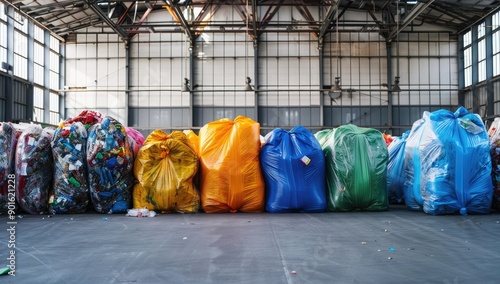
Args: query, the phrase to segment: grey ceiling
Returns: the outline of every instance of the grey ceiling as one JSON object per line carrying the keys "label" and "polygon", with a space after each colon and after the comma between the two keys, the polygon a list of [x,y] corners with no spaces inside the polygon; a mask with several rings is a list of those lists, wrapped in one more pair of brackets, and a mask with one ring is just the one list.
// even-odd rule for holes
{"label": "grey ceiling", "polygon": [[[319,37],[336,30],[336,20],[338,15],[339,23],[343,30],[379,32],[390,41],[404,27],[412,25],[417,26],[424,23],[446,27],[458,32],[476,22],[490,13],[499,9],[500,0],[421,0],[417,1],[375,0],[269,0],[185,0],[149,1],[120,1],[82,0],[78,1],[60,0],[19,0],[5,1],[13,5],[30,17],[63,38],[79,32],[88,27],[98,27],[119,34],[122,39],[129,39],[142,32],[160,32],[164,33],[183,32],[194,37],[206,28],[210,15],[217,12],[221,6],[231,5],[241,17],[236,21],[219,22],[209,21],[209,25],[213,26],[223,32],[247,32],[256,37],[263,32],[274,31],[287,32],[299,29],[309,31]],[[302,16],[301,20],[290,19],[277,21],[273,18],[282,7],[293,7]],[[147,23],[146,19],[152,10],[161,10],[172,15],[175,21]],[[356,22],[343,20],[342,15],[348,10],[362,10],[369,14],[369,20]],[[188,7],[203,8],[201,13],[193,19],[185,19],[182,11]],[[311,12],[311,6],[322,6],[324,13],[321,19],[315,18]],[[396,24],[395,19],[398,6],[401,12],[400,22]],[[257,8],[261,14],[257,19],[253,17]]]}

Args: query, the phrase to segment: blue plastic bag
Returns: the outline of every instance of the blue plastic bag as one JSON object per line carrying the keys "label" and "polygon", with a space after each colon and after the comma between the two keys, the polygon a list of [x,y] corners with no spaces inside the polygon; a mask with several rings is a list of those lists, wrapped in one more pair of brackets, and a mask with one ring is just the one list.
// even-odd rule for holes
{"label": "blue plastic bag", "polygon": [[297,126],[288,132],[279,128],[273,130],[268,137],[260,152],[260,160],[264,178],[266,185],[266,210],[273,213],[282,212],[323,212],[326,208],[325,183],[325,162],[323,153],[320,144],[310,131],[301,126]]}
{"label": "blue plastic bag", "polygon": [[406,145],[406,141],[410,132],[408,129],[402,136],[396,137],[388,147],[388,156],[389,154],[387,169],[387,187],[389,202],[391,204],[402,204],[404,201],[404,183],[405,179],[404,170],[404,164],[405,158],[404,154]]}
{"label": "blue plastic bag", "polygon": [[489,140],[485,127],[478,115],[469,113],[465,108],[461,107],[454,113],[447,110],[439,110],[432,113],[426,112],[423,118],[415,123],[408,138],[405,154],[406,159],[405,166],[405,201],[408,207],[414,209],[422,208],[426,213],[437,215],[442,214],[459,213],[463,215],[470,213],[489,213],[492,201],[493,187],[491,176],[491,158],[489,152]]}

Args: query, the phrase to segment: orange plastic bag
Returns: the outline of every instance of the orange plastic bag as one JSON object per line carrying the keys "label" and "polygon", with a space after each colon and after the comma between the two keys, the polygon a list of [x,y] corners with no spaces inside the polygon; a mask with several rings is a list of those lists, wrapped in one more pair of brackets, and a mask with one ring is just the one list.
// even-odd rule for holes
{"label": "orange plastic bag", "polygon": [[208,213],[227,212],[263,212],[265,198],[264,183],[259,163],[260,139],[260,124],[247,117],[237,116],[234,121],[223,119],[209,123],[200,129],[200,159],[202,171],[201,182],[201,197],[203,210]]}
{"label": "orange plastic bag", "polygon": [[150,210],[173,211],[184,213],[194,213],[198,211],[200,204],[200,198],[198,192],[193,184],[193,178],[196,174],[198,169],[198,158],[196,152],[192,147],[185,134],[179,131],[175,131],[168,135],[161,130],[154,130],[147,138],[138,153],[134,166],[134,173],[138,183],[134,186],[133,197],[134,208],[146,208]]}
{"label": "orange plastic bag", "polygon": [[187,137],[196,153],[199,155],[200,144],[200,140],[198,136],[198,135],[191,130],[184,130],[183,133],[186,134]]}

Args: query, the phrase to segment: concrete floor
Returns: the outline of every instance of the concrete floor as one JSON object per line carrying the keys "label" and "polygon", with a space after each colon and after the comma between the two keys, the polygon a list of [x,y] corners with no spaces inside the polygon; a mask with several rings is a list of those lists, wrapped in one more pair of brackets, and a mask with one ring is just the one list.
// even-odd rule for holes
{"label": "concrete floor", "polygon": [[[393,207],[387,212],[370,212],[273,214],[268,213],[254,214],[241,213],[211,214],[160,214],[153,218],[127,217],[123,215],[100,215],[92,212],[74,215],[28,215],[16,220],[16,276],[0,275],[0,282],[7,283],[271,283],[439,283],[447,284],[470,283],[500,283],[500,214],[459,216],[434,216],[408,210],[404,207]],[[6,216],[1,216],[0,223],[0,262],[6,265],[9,254]]]}

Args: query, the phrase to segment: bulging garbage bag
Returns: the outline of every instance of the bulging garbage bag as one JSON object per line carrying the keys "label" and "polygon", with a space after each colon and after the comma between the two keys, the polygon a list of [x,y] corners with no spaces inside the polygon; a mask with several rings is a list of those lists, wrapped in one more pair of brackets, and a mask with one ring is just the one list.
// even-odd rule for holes
{"label": "bulging garbage bag", "polygon": [[20,207],[24,211],[30,214],[44,214],[48,213],[48,199],[53,177],[54,169],[52,151],[50,143],[55,129],[46,128],[42,129],[41,125],[31,125],[23,130],[17,142],[16,151],[15,167],[16,181],[16,197]]}
{"label": "bulging garbage bag", "polygon": [[15,211],[17,207],[15,195],[15,177],[13,169],[15,156],[16,138],[16,132],[11,123],[5,122],[0,122],[0,213],[7,213],[9,210],[9,204],[11,209]]}
{"label": "bulging garbage bag", "polygon": [[209,123],[202,127],[199,134],[200,140],[200,160],[202,169],[201,186],[202,207],[206,213],[227,212],[263,212],[265,197],[264,184],[259,161],[259,153],[261,145],[260,138],[260,124],[245,116],[238,116],[233,121],[229,119],[223,119]]}
{"label": "bulging garbage bag", "polygon": [[134,208],[146,208],[150,210],[172,211],[183,213],[194,213],[198,211],[200,204],[200,198],[198,192],[193,184],[193,178],[196,174],[198,170],[198,157],[184,133],[179,131],[173,131],[171,134],[167,134],[161,130],[156,130],[149,134],[139,152],[134,164],[134,173],[138,183],[134,186],[133,197],[133,202]]}
{"label": "bulging garbage bag", "polygon": [[463,215],[470,213],[489,213],[493,192],[493,186],[491,178],[491,163],[489,139],[485,127],[478,115],[469,113],[465,108],[461,107],[454,113],[444,109],[433,112],[424,112],[423,118],[414,123],[406,144],[405,157],[405,203],[412,209],[422,209],[427,213],[436,215],[441,214],[459,213]]}
{"label": "bulging garbage bag", "polygon": [[365,210],[372,211],[388,210],[388,204],[386,175],[388,154],[387,147],[381,132],[375,129],[358,127],[354,125],[346,125],[333,129],[321,130],[315,135],[322,146],[323,152],[326,158],[327,204],[328,210],[333,211]]}
{"label": "bulging garbage bag", "polygon": [[54,168],[53,179],[54,183],[49,195],[49,212],[53,214],[62,213],[84,213],[87,209],[89,198],[89,189],[87,179],[86,154],[87,130],[81,122],[77,121],[72,123],[61,123],[55,131],[51,141],[52,151],[54,162]]}
{"label": "bulging garbage bag", "polygon": [[321,146],[317,140],[311,132],[302,126],[298,126],[289,131],[279,128],[273,130],[271,134],[262,147],[260,154],[260,160],[266,187],[266,211],[271,212],[320,212],[325,211],[326,207],[325,186],[325,163]]}
{"label": "bulging garbage bag", "polygon": [[86,157],[88,172],[89,189],[91,200],[95,210],[100,213],[113,213],[126,212],[131,206],[132,191],[134,184],[133,163],[133,150],[130,143],[124,126],[120,122],[106,115],[101,122],[95,124],[88,129],[88,133]]}

